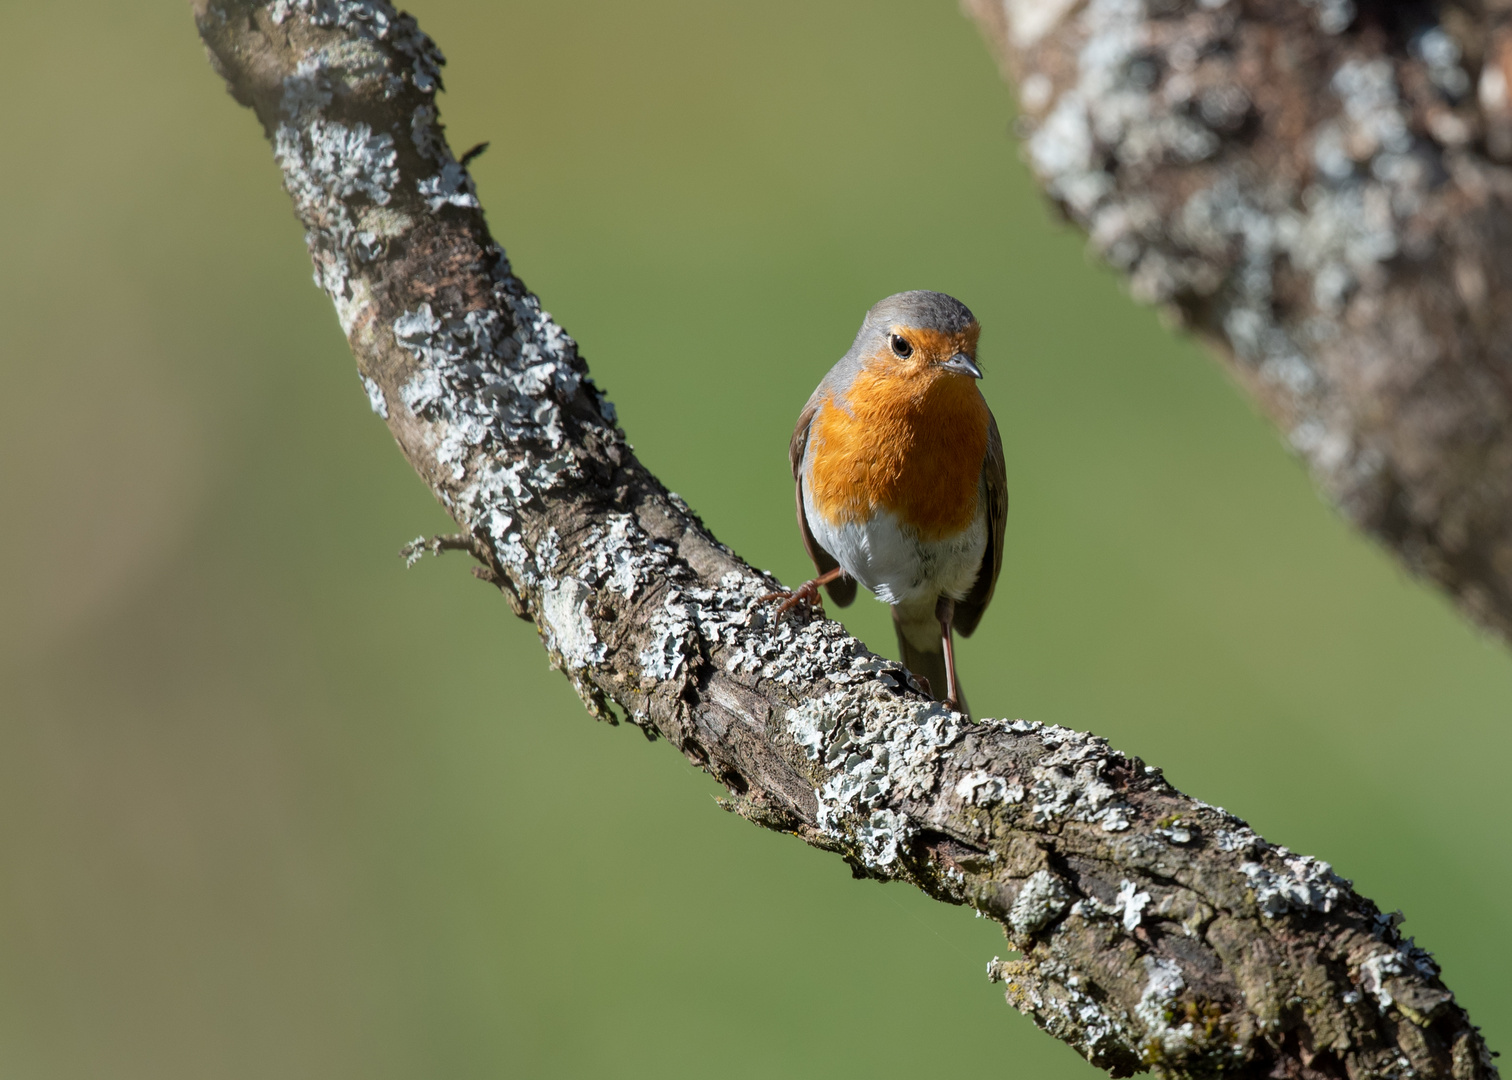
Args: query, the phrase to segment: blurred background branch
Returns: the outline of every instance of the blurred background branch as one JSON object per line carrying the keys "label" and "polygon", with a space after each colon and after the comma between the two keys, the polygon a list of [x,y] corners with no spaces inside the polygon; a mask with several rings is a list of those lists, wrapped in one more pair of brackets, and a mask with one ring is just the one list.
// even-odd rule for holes
{"label": "blurred background branch", "polygon": [[1502,1],[1390,3],[1373,0],[1085,0],[967,0],[1018,94],[1029,163],[1046,191],[1090,236],[1092,250],[1128,277],[1130,292],[1209,342],[1310,467],[1324,493],[1353,523],[1388,546],[1410,570],[1440,583],[1469,618],[1512,638],[1512,166],[1512,7]]}
{"label": "blurred background branch", "polygon": [[304,229],[318,282],[334,302],[369,400],[413,465],[466,533],[406,548],[411,563],[425,550],[467,549],[539,628],[548,653],[592,714],[614,723],[618,715],[670,741],[732,792],[730,807],[754,822],[842,854],[858,875],[905,882],[999,921],[1023,959],[988,965],[1016,1007],[1115,1077],[1149,1068],[1164,1076],[1262,1075],[1313,1080],[1399,1074],[1472,1080],[1496,1076],[1489,1052],[1428,955],[1327,865],[1264,842],[1243,821],[1173,790],[1154,769],[1066,728],[994,720],[975,725],[911,691],[907,674],[828,622],[785,623],[758,599],[775,585],[733,555],[635,459],[572,341],[539,306],[488,233],[473,180],[447,147],[435,105],[443,57],[412,18],[374,0],[197,0],[195,20],[232,95],[259,115]]}

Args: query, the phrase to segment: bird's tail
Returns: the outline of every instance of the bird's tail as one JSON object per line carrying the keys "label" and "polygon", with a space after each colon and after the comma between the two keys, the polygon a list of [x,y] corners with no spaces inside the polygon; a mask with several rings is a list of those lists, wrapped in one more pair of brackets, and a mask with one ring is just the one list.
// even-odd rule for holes
{"label": "bird's tail", "polygon": [[[892,615],[902,663],[914,675],[921,676],[928,681],[931,695],[937,700],[944,700],[947,694],[948,678],[940,631],[940,624],[930,607],[914,613],[894,605]],[[963,688],[958,687],[961,711],[970,715]]]}

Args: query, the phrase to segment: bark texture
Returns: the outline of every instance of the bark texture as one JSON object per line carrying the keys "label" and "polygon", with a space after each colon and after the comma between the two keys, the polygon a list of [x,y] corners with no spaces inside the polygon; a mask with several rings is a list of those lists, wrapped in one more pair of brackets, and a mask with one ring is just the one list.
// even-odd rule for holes
{"label": "bark texture", "polygon": [[1440,583],[1471,618],[1512,640],[1512,170],[1512,2],[1505,0],[966,0],[1017,89],[1028,158],[1043,187],[1090,236],[1092,249],[1127,275],[1135,298],[1162,306],[1213,345],[1310,466],[1325,493],[1354,523],[1389,546],[1410,569]]}
{"label": "bark texture", "polygon": [[537,624],[545,648],[597,718],[627,720],[669,741],[730,789],[729,809],[843,856],[860,876],[909,881],[942,901],[970,905],[1001,924],[1021,959],[989,965],[1013,1004],[1116,1077],[1150,1069],[1166,1077],[1496,1077],[1488,1051],[1426,954],[1325,864],[1267,843],[1232,815],[1177,793],[1158,772],[1090,735],[1025,721],[970,721],[924,696],[895,662],[873,655],[832,621],[777,618],[757,599],[777,586],[714,539],[694,514],[635,460],[575,346],[521,283],[488,232],[471,180],[446,145],[434,108],[442,56],[411,20],[382,0],[197,0],[195,15],[215,68],[262,122],[307,235],[317,281],[333,299],[370,401],[418,472],[455,517],[463,532],[413,549],[468,548],[519,613]]}

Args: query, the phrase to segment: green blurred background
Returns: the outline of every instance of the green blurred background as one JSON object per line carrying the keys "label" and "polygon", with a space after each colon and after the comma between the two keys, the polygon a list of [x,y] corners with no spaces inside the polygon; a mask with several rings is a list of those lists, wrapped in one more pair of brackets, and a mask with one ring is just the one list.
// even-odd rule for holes
{"label": "green blurred background", "polygon": [[[256,124],[209,71],[185,3],[3,3],[0,349],[0,1078],[911,1077],[943,1071],[1028,1078],[1090,1077],[1094,1071],[1004,1005],[982,965],[1006,947],[992,926],[900,887],[853,882],[842,862],[720,812],[714,785],[667,747],[590,721],[524,624],[454,556],[403,571],[397,548],[448,523],[371,413]],[[416,0],[415,12],[450,57],[443,109],[455,147],[493,141],[474,169],[491,222],[527,281],[578,340],[644,459],[744,556],[796,582],[808,569],[793,524],[785,448],[795,413],[873,301],[900,288],[942,288],[968,301],[983,322],[984,387],[1006,439],[1013,506],[999,598],[962,660],[973,702],[985,713],[1087,727],[1164,768],[1176,785],[1243,815],[1269,838],[1327,859],[1387,909],[1401,907],[1495,1047],[1509,1041],[1512,661],[1340,521],[1214,363],[1131,303],[1036,196],[1009,133],[1013,105],[974,30],[948,0],[777,0],[767,3]],[[862,599],[845,620],[879,650],[894,647],[882,606]]]}

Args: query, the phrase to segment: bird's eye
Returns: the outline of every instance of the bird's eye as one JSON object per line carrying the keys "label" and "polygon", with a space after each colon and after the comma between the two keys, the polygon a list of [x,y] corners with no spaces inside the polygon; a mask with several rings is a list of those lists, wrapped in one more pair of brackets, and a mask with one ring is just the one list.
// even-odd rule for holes
{"label": "bird's eye", "polygon": [[890,347],[897,358],[906,360],[913,354],[914,350],[911,344],[899,334],[891,334],[889,338]]}

